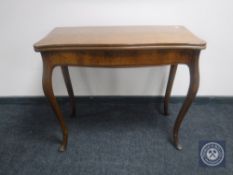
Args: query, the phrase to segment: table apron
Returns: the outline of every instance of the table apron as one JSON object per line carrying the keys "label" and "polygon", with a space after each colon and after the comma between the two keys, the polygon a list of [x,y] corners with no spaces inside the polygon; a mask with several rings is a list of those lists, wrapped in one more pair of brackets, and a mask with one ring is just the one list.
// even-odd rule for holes
{"label": "table apron", "polygon": [[190,64],[195,57],[199,54],[200,50],[194,49],[161,49],[159,50],[77,50],[55,51],[47,51],[41,52],[42,57],[44,62],[46,62],[53,66],[64,65],[74,66],[95,67],[133,67],[152,66],[157,65],[180,64]]}

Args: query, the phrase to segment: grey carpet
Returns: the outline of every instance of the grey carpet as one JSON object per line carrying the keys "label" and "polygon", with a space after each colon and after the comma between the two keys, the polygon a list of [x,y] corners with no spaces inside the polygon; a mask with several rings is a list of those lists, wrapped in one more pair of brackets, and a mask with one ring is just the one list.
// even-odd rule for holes
{"label": "grey carpet", "polygon": [[[53,113],[47,102],[33,103],[12,103],[9,101],[6,103],[0,103],[0,175],[60,175],[64,174],[93,175],[154,175],[158,174],[169,175],[197,175],[201,174],[210,175],[220,174],[229,175],[233,175],[233,106],[232,102],[217,102],[213,100],[202,102],[195,102],[190,109],[183,123],[180,134],[180,139],[183,146],[183,151],[177,151],[170,143],[171,130],[176,116],[181,105],[181,102],[174,102],[170,104],[171,115],[167,118],[161,114],[161,103],[156,103],[152,101],[137,101],[131,100],[114,102],[114,100],[101,101],[93,100],[76,102],[77,112],[77,118],[70,118],[68,115],[68,103],[63,101],[61,104],[69,130],[69,142],[67,151],[60,154],[57,150],[61,136],[60,129]],[[198,147],[199,140],[226,140],[226,167],[218,168],[204,168],[199,166]]]}

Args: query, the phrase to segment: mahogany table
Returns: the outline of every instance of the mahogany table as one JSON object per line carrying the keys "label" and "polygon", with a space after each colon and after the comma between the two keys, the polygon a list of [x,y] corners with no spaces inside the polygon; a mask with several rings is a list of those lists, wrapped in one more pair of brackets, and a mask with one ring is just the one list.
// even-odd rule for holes
{"label": "mahogany table", "polygon": [[75,108],[74,95],[68,70],[68,66],[103,67],[135,67],[148,66],[171,65],[164,103],[164,113],[168,115],[168,104],[175,75],[178,64],[183,64],[188,66],[190,75],[190,81],[189,90],[175,122],[173,133],[173,141],[176,148],[180,150],[182,148],[179,143],[178,132],[185,115],[196,95],[199,85],[199,63],[198,63],[200,51],[206,47],[206,43],[194,35],[183,26],[113,26],[111,27],[62,27],[56,28],[45,37],[34,45],[34,50],[41,53],[43,61],[43,88],[45,96],[47,97],[56,116],[60,124],[62,130],[63,136],[62,142],[59,148],[60,151],[65,151],[68,140],[68,131],[63,115],[53,92],[52,83],[52,75],[53,69],[57,66],[61,66],[63,75],[70,99],[72,115],[75,115]]}

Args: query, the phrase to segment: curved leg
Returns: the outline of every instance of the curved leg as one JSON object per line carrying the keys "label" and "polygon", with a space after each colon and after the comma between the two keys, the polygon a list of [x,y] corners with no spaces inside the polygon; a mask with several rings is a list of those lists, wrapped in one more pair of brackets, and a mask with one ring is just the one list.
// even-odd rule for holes
{"label": "curved leg", "polygon": [[63,134],[63,139],[61,144],[59,148],[59,152],[60,151],[64,152],[67,146],[68,134],[68,130],[65,124],[65,122],[59,106],[53,92],[52,83],[52,76],[53,66],[48,63],[50,62],[46,62],[44,59],[43,66],[43,81],[42,79],[43,84],[43,88],[45,96],[47,97],[58,120],[60,124]]}
{"label": "curved leg", "polygon": [[170,70],[168,82],[165,95],[164,102],[164,113],[165,115],[169,115],[168,110],[168,105],[171,94],[171,92],[175,76],[177,68],[177,64],[173,65],[171,65]]}
{"label": "curved leg", "polygon": [[62,72],[64,79],[65,83],[68,93],[70,101],[71,107],[71,116],[75,116],[76,111],[75,106],[75,100],[72,86],[69,72],[68,67],[69,66],[61,66]]}
{"label": "curved leg", "polygon": [[195,57],[189,65],[188,64],[190,75],[190,83],[188,93],[186,98],[176,120],[173,131],[173,139],[175,146],[179,151],[180,149],[181,151],[182,147],[179,143],[179,139],[178,135],[181,124],[189,108],[195,97],[199,87],[199,72],[198,57]]}

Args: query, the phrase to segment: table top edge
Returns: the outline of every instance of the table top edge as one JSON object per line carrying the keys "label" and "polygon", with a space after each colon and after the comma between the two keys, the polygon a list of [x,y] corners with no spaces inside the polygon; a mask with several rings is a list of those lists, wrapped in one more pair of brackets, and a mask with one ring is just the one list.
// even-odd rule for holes
{"label": "table top edge", "polygon": [[[206,49],[206,41],[203,40],[196,36],[185,27],[180,25],[171,25],[169,26],[98,26],[88,27],[84,26],[78,27],[56,27],[42,39],[37,42],[33,45],[35,51],[41,52],[39,51],[60,50],[70,50],[68,49],[77,50],[105,50],[118,49],[122,50],[127,49],[161,49],[178,48],[183,49],[187,48],[192,49]],[[110,40],[105,38],[106,40],[102,41],[103,35],[107,37],[111,36],[108,32],[114,31],[118,33],[122,31],[128,33],[131,29],[139,30],[139,34],[147,34],[147,29],[151,35],[146,35],[145,43],[139,39],[144,39],[144,36],[138,38],[135,33],[131,36],[123,35],[127,38],[126,41],[122,38],[119,40],[115,38],[114,42]],[[158,29],[157,34],[155,31],[158,37],[160,31],[164,29],[171,32],[166,36],[167,32],[161,36],[166,39],[156,38],[151,39],[147,37],[153,37],[153,33],[154,29]],[[88,42],[83,38],[89,35],[83,35],[86,31],[90,33],[94,32],[93,36],[98,36],[94,40],[91,38],[87,39]],[[64,37],[68,34],[68,37],[73,36],[74,32],[76,37],[76,30],[80,32],[77,35],[79,37],[74,40],[70,38],[68,41]],[[177,36],[174,38],[184,37],[188,38],[182,39],[173,39],[176,30],[179,31]],[[130,40],[133,35],[137,39]],[[171,40],[169,42],[169,36],[171,36]],[[69,33],[69,32],[73,33],[70,36]],[[106,30],[108,34],[105,35]],[[109,33],[111,34],[115,34],[117,33]],[[59,38],[57,41],[57,37]],[[94,31],[97,30],[98,32]]]}

